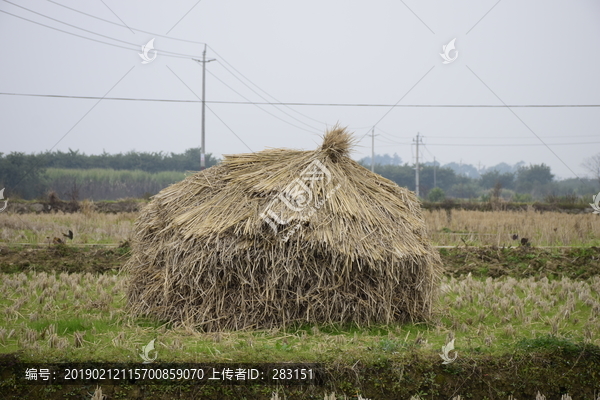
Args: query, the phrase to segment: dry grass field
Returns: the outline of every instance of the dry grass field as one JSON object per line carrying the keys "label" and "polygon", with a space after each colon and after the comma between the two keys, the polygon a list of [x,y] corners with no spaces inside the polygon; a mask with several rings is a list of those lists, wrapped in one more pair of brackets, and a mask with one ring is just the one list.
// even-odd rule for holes
{"label": "dry grass field", "polygon": [[30,214],[0,213],[0,242],[12,244],[16,243],[39,244],[51,243],[54,237],[63,238],[63,234],[70,230],[74,231],[74,240],[71,244],[116,244],[129,238],[137,213],[127,213],[111,214],[94,212],[74,213],[67,213],[59,212],[51,214]]}
{"label": "dry grass field", "polygon": [[512,240],[512,235],[517,234],[521,238],[528,238],[530,243],[535,246],[583,246],[600,244],[600,216],[592,214],[570,214],[558,212],[536,212],[532,210],[520,212],[512,211],[479,211],[453,210],[449,212],[441,210],[423,212],[433,242],[437,245],[460,245],[464,244],[463,240],[472,245],[514,245],[518,243]]}
{"label": "dry grass field", "polygon": [[[450,211],[437,210],[424,212],[424,216],[433,244],[443,246],[462,246],[466,243],[475,246],[514,246],[519,243],[511,238],[513,234],[528,238],[532,246],[600,246],[600,216],[591,214],[570,214],[558,212],[512,211],[478,211],[456,210]],[[129,238],[137,213],[110,214],[91,212],[67,214],[61,212],[52,214],[17,214],[0,212],[0,243],[18,243],[43,244],[55,237],[60,237],[70,229],[76,234],[72,244],[116,244]]]}

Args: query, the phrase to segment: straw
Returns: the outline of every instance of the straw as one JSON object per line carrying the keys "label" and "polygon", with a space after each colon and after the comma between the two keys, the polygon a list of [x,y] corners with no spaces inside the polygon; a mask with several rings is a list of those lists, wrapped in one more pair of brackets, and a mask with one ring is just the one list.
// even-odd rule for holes
{"label": "straw", "polygon": [[[366,169],[348,157],[352,144],[352,136],[344,129],[336,126],[325,134],[322,147],[314,151],[271,149],[255,153],[226,156],[221,164],[192,175],[160,192],[142,211],[136,224],[131,257],[124,267],[129,276],[128,305],[132,314],[150,316],[180,324],[193,325],[206,331],[280,327],[299,322],[317,323],[352,322],[359,325],[428,320],[438,291],[441,268],[440,258],[429,242],[419,203],[414,193]],[[298,207],[292,209],[282,200],[282,196]]]}

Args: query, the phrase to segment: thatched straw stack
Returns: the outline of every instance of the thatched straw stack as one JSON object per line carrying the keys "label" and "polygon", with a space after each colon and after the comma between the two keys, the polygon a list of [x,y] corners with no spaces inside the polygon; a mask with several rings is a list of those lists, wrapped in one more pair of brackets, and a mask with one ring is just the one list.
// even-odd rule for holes
{"label": "thatched straw stack", "polygon": [[137,222],[131,257],[124,269],[129,273],[128,304],[133,313],[198,327],[208,331],[231,329],[282,327],[295,322],[321,323],[353,322],[359,325],[423,320],[429,318],[437,291],[441,268],[439,257],[428,241],[419,203],[414,193],[372,173],[348,157],[352,142],[350,134],[337,127],[325,134],[323,145],[315,151],[300,151],[273,149],[255,153],[226,156],[221,164],[195,174],[161,191],[141,213]]}

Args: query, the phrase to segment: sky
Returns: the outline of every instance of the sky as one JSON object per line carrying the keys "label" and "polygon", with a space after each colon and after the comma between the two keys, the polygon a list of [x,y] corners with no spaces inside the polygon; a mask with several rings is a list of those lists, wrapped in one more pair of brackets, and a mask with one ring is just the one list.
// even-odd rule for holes
{"label": "sky", "polygon": [[[423,139],[418,153],[421,161],[469,163],[482,168],[504,163],[548,164],[558,178],[584,177],[587,173],[581,164],[587,158],[600,153],[600,2],[594,0],[566,1],[469,0],[451,1],[378,0],[230,1],[201,0],[161,1],[71,0],[0,0],[0,153],[76,149],[87,154],[114,153],[131,151],[178,152],[201,145],[202,64],[193,59],[201,59],[206,44],[206,82],[206,152],[218,156],[280,147],[309,150],[319,147],[323,133],[336,124],[350,128],[358,142],[351,157],[358,159],[370,155],[373,141],[376,154],[398,154],[404,162],[415,163],[417,132]],[[142,47],[153,39],[154,50],[148,52],[149,63],[142,64]],[[439,53],[454,39],[455,49],[447,51],[447,64]],[[569,106],[565,107],[512,107],[517,106]],[[178,101],[141,101],[145,99]]]}

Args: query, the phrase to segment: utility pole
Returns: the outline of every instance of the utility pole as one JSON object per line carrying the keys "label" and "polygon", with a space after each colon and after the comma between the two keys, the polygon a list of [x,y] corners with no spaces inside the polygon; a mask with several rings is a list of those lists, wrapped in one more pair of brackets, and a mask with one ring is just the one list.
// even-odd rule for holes
{"label": "utility pole", "polygon": [[202,63],[202,100],[201,132],[201,139],[200,160],[201,170],[205,170],[205,155],[206,151],[205,144],[205,86],[205,77],[206,63],[208,62],[215,61],[215,59],[206,60],[206,43],[205,45],[202,60],[193,59],[196,61]]}
{"label": "utility pole", "polygon": [[420,181],[419,180],[419,144],[421,140],[419,132],[418,131],[416,139],[417,140],[413,139],[416,143],[416,194],[418,198],[420,194],[419,191],[419,185]]}
{"label": "utility pole", "polygon": [[437,187],[436,174],[436,165],[437,167],[435,157],[434,155],[434,163],[433,167],[434,167],[433,171],[434,175],[434,188]]}
{"label": "utility pole", "polygon": [[372,133],[372,143],[371,160],[371,171],[374,172],[374,128],[373,126]]}

